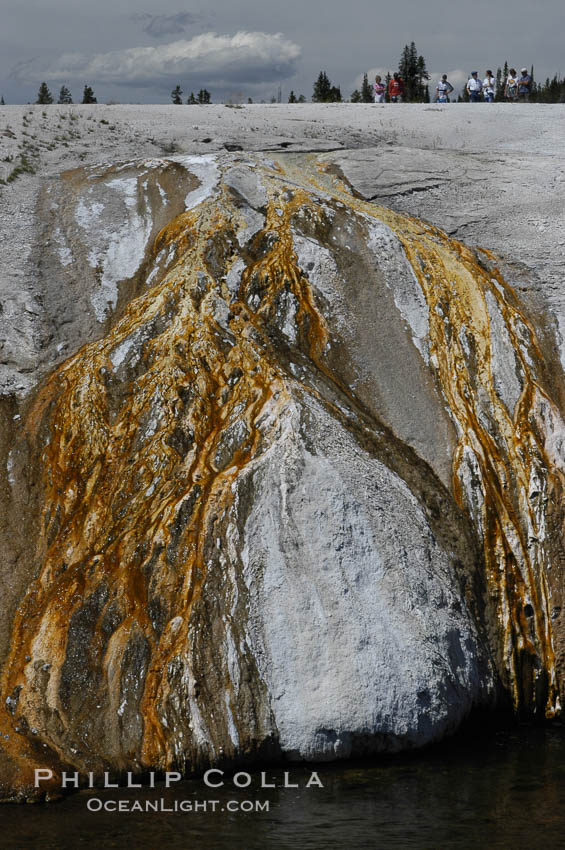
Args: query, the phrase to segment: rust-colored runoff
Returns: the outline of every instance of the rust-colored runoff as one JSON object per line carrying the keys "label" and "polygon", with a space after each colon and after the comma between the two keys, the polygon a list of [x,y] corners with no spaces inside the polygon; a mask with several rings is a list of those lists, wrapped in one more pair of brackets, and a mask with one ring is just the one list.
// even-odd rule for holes
{"label": "rust-colored runoff", "polygon": [[[470,514],[483,545],[488,589],[496,604],[502,648],[501,674],[511,694],[516,709],[553,716],[560,711],[552,630],[548,573],[552,560],[551,543],[546,532],[544,494],[563,491],[564,473],[562,459],[552,452],[550,457],[540,423],[545,416],[562,425],[560,412],[537,380],[542,360],[534,328],[519,306],[515,293],[496,268],[494,255],[482,251],[492,270],[471,250],[430,224],[352,197],[343,181],[329,174],[327,163],[318,164],[318,178],[311,182],[350,206],[387,224],[400,240],[424,294],[429,310],[430,358],[460,436],[453,460],[453,488],[456,499]],[[513,412],[509,412],[494,386],[490,315],[485,301],[489,292],[501,314],[521,372],[522,392]],[[482,493],[482,505],[476,508],[462,484],[463,466],[469,456],[474,459],[480,480],[477,487]]]}
{"label": "rust-colored runoff", "polygon": [[[101,669],[101,687],[115,715],[119,712],[119,670],[133,631],[140,631],[149,646],[150,658],[140,703],[144,731],[137,755],[124,752],[123,758],[146,767],[166,768],[183,762],[188,751],[165,720],[165,705],[173,696],[167,671],[174,659],[190,656],[190,616],[207,578],[206,543],[215,519],[230,510],[235,480],[260,451],[260,421],[267,409],[275,422],[288,401],[290,377],[275,360],[265,331],[283,287],[296,298],[299,345],[327,372],[322,355],[330,335],[293,250],[291,219],[301,208],[320,216],[316,193],[389,225],[401,242],[429,305],[431,362],[460,436],[454,458],[453,489],[459,504],[470,513],[483,542],[488,586],[498,608],[506,680],[517,708],[534,705],[545,677],[544,709],[549,716],[559,709],[547,582],[549,552],[542,534],[543,508],[529,496],[532,477],[547,481],[557,474],[536,429],[536,406],[553,404],[535,380],[536,341],[533,327],[515,305],[499,273],[487,271],[472,252],[434,227],[355,198],[311,159],[308,168],[279,163],[266,181],[270,197],[264,226],[254,241],[268,245],[261,256],[249,259],[225,324],[217,315],[217,296],[231,300],[225,279],[237,256],[236,233],[242,217],[227,191],[178,217],[157,236],[154,252],[174,247],[177,259],[164,278],[135,300],[107,336],[84,347],[49,376],[26,423],[30,440],[44,440],[43,534],[39,544],[41,571],[23,599],[14,625],[10,657],[3,678],[3,701],[19,688],[16,718],[6,726],[6,748],[24,768],[38,762],[34,750],[13,727],[20,720],[65,761],[73,758],[60,744],[71,721],[60,692],[70,619],[102,585],[108,594],[98,617],[90,652]],[[487,292],[496,300],[523,374],[523,394],[511,415],[494,387]],[[463,481],[463,466],[474,463],[483,503],[471,505]],[[150,593],[165,601],[166,615],[162,629],[156,629],[149,612]],[[226,462],[220,460],[224,435],[240,422],[240,439]],[[111,604],[120,612],[119,623],[108,638],[101,624]],[[219,243],[226,248],[219,275],[210,252]],[[38,666],[49,672],[46,690],[38,690]],[[45,712],[57,717],[58,735],[45,726]],[[518,326],[530,334],[529,350],[518,336]]]}
{"label": "rust-colored runoff", "polygon": [[[149,644],[151,656],[140,704],[143,726],[139,765],[167,768],[184,761],[177,738],[164,719],[164,705],[171,695],[167,670],[172,659],[189,657],[191,609],[202,590],[207,570],[205,544],[214,518],[229,511],[235,478],[257,453],[260,434],[257,424],[267,409],[274,420],[289,398],[285,375],[270,356],[263,318],[269,314],[282,287],[288,287],[297,301],[296,321],[305,347],[315,359],[325,346],[328,334],[294,254],[290,224],[292,215],[302,205],[316,206],[301,190],[287,201],[271,196],[261,237],[268,237],[270,246],[263,256],[248,265],[242,276],[239,295],[230,305],[229,328],[220,325],[215,314],[216,296],[230,297],[225,284],[210,267],[209,248],[218,238],[223,245],[233,240],[238,211],[226,194],[176,218],[156,237],[154,254],[172,246],[177,260],[164,279],[130,304],[123,317],[105,338],[85,346],[53,373],[41,391],[26,425],[30,441],[49,430],[43,452],[44,474],[42,568],[22,602],[17,615],[2,687],[6,696],[19,687],[17,713],[63,760],[70,755],[44,725],[45,710],[57,715],[59,728],[70,726],[72,720],[61,698],[61,673],[66,657],[69,623],[87,599],[104,584],[110,591],[99,616],[90,651],[103,670],[103,685],[114,714],[119,713],[119,668],[133,630],[140,630]],[[222,438],[234,423],[241,423],[245,435],[225,466],[217,461]],[[149,593],[167,602],[167,621],[161,633],[156,632],[148,610]],[[119,606],[121,621],[108,640],[101,626],[111,604]],[[246,292],[251,280],[260,278],[263,288],[260,305],[254,310]],[[8,748],[19,762],[27,746],[11,726]],[[35,686],[37,663],[49,670],[49,685],[44,695]],[[133,374],[118,376],[130,353],[143,365]],[[122,380],[126,388],[116,402],[111,388]],[[186,523],[179,531],[178,517],[189,501]],[[96,705],[97,694],[85,694],[86,706]],[[126,350],[130,338],[138,352]]]}

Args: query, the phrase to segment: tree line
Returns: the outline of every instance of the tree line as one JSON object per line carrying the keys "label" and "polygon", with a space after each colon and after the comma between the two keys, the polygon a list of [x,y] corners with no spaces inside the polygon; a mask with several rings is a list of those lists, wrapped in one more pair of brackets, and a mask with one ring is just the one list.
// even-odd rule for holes
{"label": "tree line", "polygon": [[[49,88],[45,82],[41,82],[35,103],[45,105],[55,103],[54,98]],[[66,85],[62,85],[59,92],[59,96],[57,102],[59,104],[73,104],[72,93]],[[97,103],[97,99],[91,86],[85,85],[83,91],[83,95],[82,104],[93,104]]]}
{"label": "tree line", "polygon": [[[430,103],[429,75],[424,57],[419,53],[413,41],[403,47],[398,66],[398,72],[404,84],[404,102]],[[565,103],[565,81],[558,73],[542,82],[535,81],[533,65],[530,72],[532,80],[529,102],[550,103]],[[338,103],[344,101],[340,86],[332,84],[324,69],[313,84],[312,103]],[[374,99],[373,86],[365,72],[361,88],[351,92],[349,100],[354,103],[372,103]],[[509,70],[508,61],[496,71],[496,85],[495,102],[505,101],[505,85]],[[210,91],[202,87],[196,95],[191,91],[185,102],[190,105],[203,105],[212,103]],[[40,104],[53,104],[55,100],[46,83],[42,81],[35,103]],[[59,92],[57,104],[73,104],[72,95],[67,85],[62,85]],[[81,104],[90,104],[97,103],[97,99],[91,86],[85,84]],[[171,100],[173,104],[179,105],[183,103],[181,86],[177,85],[171,92]],[[288,103],[303,103],[308,100],[302,93],[297,97],[292,89],[288,98]],[[385,90],[385,102],[389,100],[388,90],[392,75],[389,70],[384,80]],[[458,98],[460,102],[469,99],[465,88]],[[271,103],[278,101],[273,96]],[[248,98],[248,103],[253,103],[252,99]],[[0,105],[4,102],[3,96]]]}
{"label": "tree line", "polygon": [[[200,89],[196,96],[191,92],[187,99],[186,103],[189,105],[197,105],[195,104],[205,105],[211,103],[211,96],[209,91],[205,89]],[[171,99],[173,104],[180,105],[183,103],[182,98],[182,90],[179,84],[171,91]]]}
{"label": "tree line", "polygon": [[[415,43],[411,42],[403,48],[398,66],[398,72],[404,83],[404,102],[430,103],[429,75],[424,57],[418,53]],[[533,65],[530,72],[532,79],[529,101],[543,103],[565,103],[565,81],[558,73],[542,82],[535,81]],[[321,71],[314,84],[312,102],[343,102],[340,87],[332,84],[325,71]],[[359,103],[373,103],[374,95],[372,84],[365,72],[361,88],[353,91],[350,97],[350,102]],[[503,66],[497,68],[495,102],[505,101],[505,86],[509,71],[509,65],[506,61]],[[388,89],[393,74],[389,71],[384,79],[385,89],[385,102],[389,101]],[[468,99],[468,95],[465,88],[458,99],[459,103]],[[295,102],[289,96],[289,102]]]}
{"label": "tree line", "polygon": [[[430,94],[428,82],[430,78],[424,57],[418,53],[415,43],[411,41],[410,45],[405,45],[402,51],[398,67],[398,72],[404,83],[404,102],[430,102]],[[314,85],[312,102],[343,102],[339,86],[332,85],[325,71],[321,71]],[[357,103],[372,103],[374,99],[373,85],[368,81],[368,73],[364,73],[361,89],[355,89],[350,96],[350,102]],[[384,82],[386,88],[385,95],[385,102],[389,101],[388,90],[392,75],[390,71],[386,75]]]}

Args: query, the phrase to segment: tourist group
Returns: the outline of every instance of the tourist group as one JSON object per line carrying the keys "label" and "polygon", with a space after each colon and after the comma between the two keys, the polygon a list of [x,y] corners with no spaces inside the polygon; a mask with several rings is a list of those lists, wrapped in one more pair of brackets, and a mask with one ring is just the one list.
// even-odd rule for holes
{"label": "tourist group", "polygon": [[[471,72],[465,88],[470,102],[494,102],[496,91],[496,81],[491,70],[487,70],[484,79],[480,80],[478,71]],[[504,98],[510,102],[522,101],[527,102],[531,93],[532,78],[527,69],[522,67],[520,78],[515,69],[511,67],[504,83]],[[393,103],[403,102],[405,91],[404,83],[399,73],[395,72],[388,84],[388,100]],[[447,104],[454,89],[445,73],[436,86],[435,102]],[[381,76],[377,75],[373,84],[374,96],[374,103],[384,103],[387,95],[387,86],[382,80]]]}

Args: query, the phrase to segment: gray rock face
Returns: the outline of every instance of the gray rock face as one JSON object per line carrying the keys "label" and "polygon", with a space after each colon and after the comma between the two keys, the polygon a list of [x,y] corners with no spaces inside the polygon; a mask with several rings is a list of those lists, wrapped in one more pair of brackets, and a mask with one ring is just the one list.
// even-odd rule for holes
{"label": "gray rock face", "polygon": [[507,278],[517,289],[529,307],[542,314],[541,322],[556,325],[561,365],[565,364],[563,283],[565,252],[565,208],[563,146],[556,143],[550,111],[537,115],[538,138],[534,138],[533,127],[523,123],[528,116],[517,116],[506,134],[501,134],[504,124],[497,119],[489,126],[488,117],[481,116],[479,126],[468,127],[470,150],[463,152],[465,130],[460,116],[437,116],[441,122],[438,132],[442,135],[449,126],[451,138],[437,137],[439,149],[430,149],[436,140],[429,129],[421,140],[423,150],[406,134],[406,146],[391,146],[338,153],[330,157],[358,193],[364,197],[408,215],[414,215],[431,222],[467,244],[487,247],[507,262]]}
{"label": "gray rock face", "polygon": [[244,529],[243,574],[249,594],[249,627],[251,648],[258,660],[259,673],[267,685],[281,748],[291,758],[313,760],[333,759],[422,745],[453,731],[474,704],[487,696],[492,684],[472,616],[462,599],[454,556],[435,539],[421,506],[403,480],[361,449],[349,433],[307,397],[289,415],[283,434],[252,471],[255,500]]}
{"label": "gray rock face", "polygon": [[74,286],[71,268],[82,269],[79,297],[64,322],[67,359],[57,359],[57,336],[34,365],[34,381],[54,366],[23,404],[23,427],[13,420],[6,455],[8,486],[29,530],[11,559],[3,677],[3,784],[8,793],[28,788],[32,767],[59,761],[99,773],[108,765],[135,771],[284,755],[288,759],[325,760],[423,746],[454,730],[475,706],[493,706],[504,691],[518,710],[553,713],[558,709],[563,676],[560,561],[565,430],[547,358],[554,343],[547,328],[540,335],[489,253],[473,252],[435,228],[352,197],[336,177],[295,153],[272,162],[260,155],[176,158],[71,174],[50,187],[59,215],[43,213],[50,232],[49,277],[38,277],[48,303],[56,303],[57,288]]}

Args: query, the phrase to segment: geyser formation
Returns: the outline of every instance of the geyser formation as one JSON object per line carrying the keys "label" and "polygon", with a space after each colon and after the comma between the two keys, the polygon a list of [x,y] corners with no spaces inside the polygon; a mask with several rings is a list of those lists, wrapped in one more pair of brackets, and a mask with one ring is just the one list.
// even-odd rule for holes
{"label": "geyser formation", "polygon": [[28,399],[24,420],[9,449],[10,482],[26,532],[13,593],[14,618],[3,666],[1,720],[4,794],[31,796],[34,767],[143,772],[276,758],[326,760],[423,746],[455,730],[472,709],[507,703],[526,715],[554,716],[563,686],[563,631],[560,624],[565,430],[540,336],[490,252],[469,249],[437,228],[357,199],[321,158],[293,155],[271,160],[244,155],[148,161],[74,172],[46,189],[52,239],[43,259],[55,281],[83,275],[76,308],[91,324],[74,353],[54,367]]}

